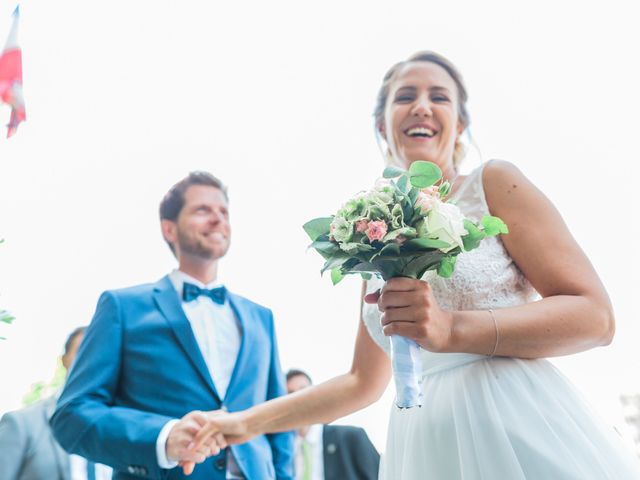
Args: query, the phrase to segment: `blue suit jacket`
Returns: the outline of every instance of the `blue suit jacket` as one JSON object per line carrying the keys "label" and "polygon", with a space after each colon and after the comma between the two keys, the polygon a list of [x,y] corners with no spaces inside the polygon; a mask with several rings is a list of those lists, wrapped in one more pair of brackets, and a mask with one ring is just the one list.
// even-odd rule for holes
{"label": "blue suit jacket", "polygon": [[[155,448],[158,434],[168,420],[181,417],[193,410],[215,410],[224,406],[230,411],[242,410],[286,393],[283,376],[280,367],[271,311],[231,292],[228,298],[241,326],[242,343],[225,398],[218,395],[176,291],[167,276],[157,283],[102,293],[92,322],[86,333],[51,422],[56,439],[68,451],[114,467],[116,479],[153,478],[208,480],[225,478],[226,451],[198,465],[191,476],[185,477],[180,468],[165,470],[158,466]],[[246,444],[231,447],[236,461],[248,479],[293,479],[293,434],[288,432],[257,437]]]}

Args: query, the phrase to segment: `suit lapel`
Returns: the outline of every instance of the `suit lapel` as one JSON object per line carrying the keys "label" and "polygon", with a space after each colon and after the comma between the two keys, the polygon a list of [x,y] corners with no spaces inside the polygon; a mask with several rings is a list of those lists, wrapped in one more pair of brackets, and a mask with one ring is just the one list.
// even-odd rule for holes
{"label": "suit lapel", "polygon": [[251,313],[244,305],[244,303],[239,301],[234,294],[229,293],[228,297],[230,305],[239,323],[241,332],[241,342],[239,351],[225,396],[225,398],[234,398],[234,389],[238,387],[240,380],[247,377],[239,373],[245,370],[248,359],[248,345],[251,345],[251,337],[253,333],[252,329],[247,327],[251,317]]}
{"label": "suit lapel", "polygon": [[168,276],[164,278],[157,283],[154,291],[154,298],[159,309],[162,314],[168,322],[177,338],[180,345],[202,379],[211,391],[216,400],[220,403],[220,397],[214,385],[190,324],[185,314],[178,296]]}
{"label": "suit lapel", "polygon": [[55,440],[49,426],[49,422],[55,410],[56,402],[56,396],[53,396],[49,399],[45,400],[44,409],[44,420],[49,432],[50,441],[58,472],[60,480],[70,480],[70,463],[69,456]]}

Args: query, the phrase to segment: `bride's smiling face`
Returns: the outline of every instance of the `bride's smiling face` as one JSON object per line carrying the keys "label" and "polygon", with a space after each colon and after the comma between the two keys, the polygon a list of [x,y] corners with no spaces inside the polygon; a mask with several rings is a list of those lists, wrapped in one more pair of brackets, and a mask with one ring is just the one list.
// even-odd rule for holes
{"label": "bride's smiling face", "polygon": [[435,163],[445,171],[451,170],[453,163],[453,154],[456,140],[464,128],[459,119],[458,93],[456,84],[447,71],[437,64],[429,62],[410,62],[400,68],[390,86],[384,113],[384,123],[380,131],[388,145],[391,154],[406,166],[416,160],[427,160]]}

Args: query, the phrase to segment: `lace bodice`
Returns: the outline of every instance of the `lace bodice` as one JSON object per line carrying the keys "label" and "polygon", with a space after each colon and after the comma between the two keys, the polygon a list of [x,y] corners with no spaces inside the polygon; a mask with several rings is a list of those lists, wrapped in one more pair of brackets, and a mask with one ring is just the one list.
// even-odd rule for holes
{"label": "lace bodice", "polygon": [[[428,271],[422,279],[429,282],[441,307],[448,310],[477,310],[496,309],[523,304],[533,300],[538,295],[508,254],[499,237],[492,237],[483,240],[477,249],[459,255],[454,273],[450,279],[440,278],[435,271]],[[477,221],[483,216],[490,213],[486,202],[482,180],[483,164],[468,175],[459,189],[452,198],[467,218]],[[389,339],[383,335],[380,323],[380,313],[375,305],[364,304],[363,318],[371,337],[389,354]],[[383,285],[383,281],[375,278],[367,283],[367,293],[374,291]]]}

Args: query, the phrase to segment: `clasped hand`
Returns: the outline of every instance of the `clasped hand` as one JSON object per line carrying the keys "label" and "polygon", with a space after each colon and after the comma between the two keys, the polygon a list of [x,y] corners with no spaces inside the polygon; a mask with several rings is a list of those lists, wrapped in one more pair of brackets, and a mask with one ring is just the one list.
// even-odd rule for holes
{"label": "clasped hand", "polygon": [[190,475],[197,464],[203,463],[208,457],[216,455],[230,444],[239,443],[248,440],[249,436],[243,434],[243,427],[237,414],[230,414],[222,410],[215,410],[210,412],[192,411],[183,417],[172,427],[166,442],[166,454],[169,461],[177,462],[186,475]]}
{"label": "clasped hand", "polygon": [[452,351],[453,333],[453,316],[451,312],[442,310],[436,300],[430,285],[425,281],[401,277],[389,279],[381,290],[369,294],[364,297],[365,302],[371,304],[377,303],[379,309],[382,313],[381,322],[385,335],[399,335],[413,340],[427,350],[434,352],[445,352]]}

